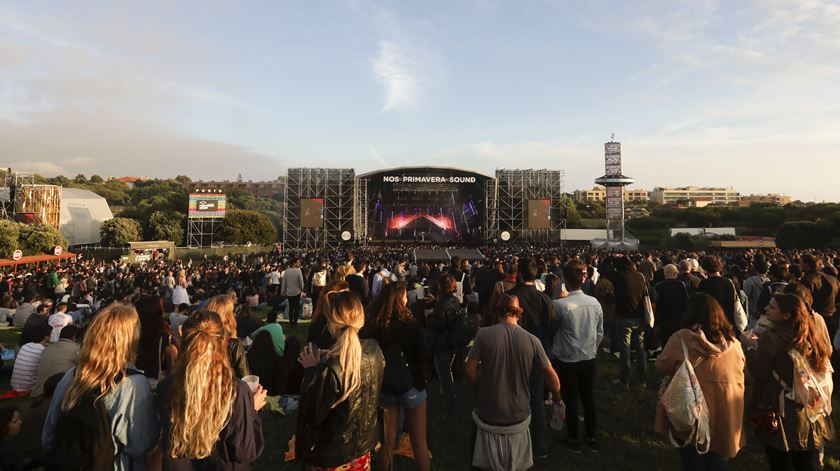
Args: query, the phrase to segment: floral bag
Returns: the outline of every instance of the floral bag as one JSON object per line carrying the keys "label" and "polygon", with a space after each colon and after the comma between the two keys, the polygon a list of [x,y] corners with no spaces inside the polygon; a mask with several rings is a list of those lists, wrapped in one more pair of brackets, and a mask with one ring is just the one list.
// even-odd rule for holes
{"label": "floral bag", "polygon": [[[709,451],[710,441],[709,412],[704,396],[694,370],[701,360],[695,366],[690,363],[686,344],[681,340],[684,356],[684,360],[672,377],[664,379],[659,392],[659,400],[665,411],[671,426],[669,437],[672,445],[681,448],[694,442],[697,452],[703,455]],[[688,435],[683,443],[679,443],[674,436],[673,431]]]}

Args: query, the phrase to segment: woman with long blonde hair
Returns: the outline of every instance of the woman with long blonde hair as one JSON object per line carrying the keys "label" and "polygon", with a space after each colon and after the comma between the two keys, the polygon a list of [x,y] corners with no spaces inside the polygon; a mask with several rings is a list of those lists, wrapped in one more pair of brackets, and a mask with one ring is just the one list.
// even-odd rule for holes
{"label": "woman with long blonde hair", "polygon": [[241,378],[250,374],[250,370],[248,365],[245,347],[238,338],[237,333],[234,301],[232,297],[228,295],[217,295],[210,299],[204,309],[217,313],[222,323],[227,340],[227,347],[233,371],[234,377]]}
{"label": "woman with long blonde hair", "polygon": [[305,369],[304,380],[302,385],[296,450],[297,456],[304,460],[309,470],[356,469],[370,469],[370,453],[377,441],[377,410],[385,359],[375,340],[361,341],[358,334],[364,323],[364,310],[356,295],[348,290],[329,294],[326,300],[330,309],[326,310],[327,329],[336,341],[330,350],[319,350],[311,344],[306,346],[299,360]]}
{"label": "woman with long blonde hair", "polygon": [[[145,456],[157,442],[159,435],[159,426],[153,403],[153,398],[148,379],[140,372],[130,369],[129,365],[135,360],[140,333],[139,319],[136,311],[131,305],[113,304],[101,310],[89,326],[82,345],[79,366],[68,371],[58,385],[51,401],[42,436],[43,445],[49,449],[65,448],[79,431],[74,426],[73,418],[82,415],[90,415],[103,408],[110,423],[117,455],[112,457],[102,456],[90,456],[94,462],[114,460],[114,470],[146,470]],[[78,463],[81,467],[91,463]],[[95,450],[85,450],[90,454]]]}
{"label": "woman with long blonde hair", "polygon": [[261,421],[257,413],[265,403],[266,392],[259,384],[253,393],[245,382],[234,377],[227,350],[227,333],[219,316],[212,311],[198,311],[190,316],[183,326],[183,349],[174,373],[163,380],[158,388],[158,412],[163,421],[162,445],[165,469],[172,470],[210,469],[245,470],[262,453],[263,441]]}

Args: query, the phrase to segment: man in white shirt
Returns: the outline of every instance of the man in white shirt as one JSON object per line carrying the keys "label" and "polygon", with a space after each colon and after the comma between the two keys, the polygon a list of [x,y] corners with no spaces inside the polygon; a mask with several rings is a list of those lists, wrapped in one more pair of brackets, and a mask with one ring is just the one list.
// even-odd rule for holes
{"label": "man in white shirt", "polygon": [[50,316],[48,320],[48,323],[52,330],[50,338],[50,343],[58,342],[62,328],[73,323],[73,318],[66,312],[68,307],[67,303],[62,302],[57,304],[55,313]]}
{"label": "man in white shirt", "polygon": [[596,298],[584,294],[581,288],[587,276],[587,264],[574,258],[563,267],[563,273],[568,296],[554,301],[554,334],[552,350],[554,365],[563,386],[562,397],[566,405],[566,425],[568,433],[567,445],[571,452],[579,455],[581,451],[578,435],[578,396],[581,400],[586,429],[586,443],[593,451],[597,451],[596,432],[596,414],[594,393],[596,360],[598,348],[603,338],[603,312],[600,304]]}
{"label": "man in white shirt", "polygon": [[269,279],[270,277],[269,284],[272,285],[279,285],[281,284],[282,276],[281,272],[279,272],[276,265],[272,267],[272,271],[269,274]]}
{"label": "man in white shirt", "polygon": [[376,299],[382,288],[386,284],[397,281],[397,277],[387,268],[387,261],[384,259],[380,259],[377,264],[379,271],[374,274],[371,290],[371,300]]}

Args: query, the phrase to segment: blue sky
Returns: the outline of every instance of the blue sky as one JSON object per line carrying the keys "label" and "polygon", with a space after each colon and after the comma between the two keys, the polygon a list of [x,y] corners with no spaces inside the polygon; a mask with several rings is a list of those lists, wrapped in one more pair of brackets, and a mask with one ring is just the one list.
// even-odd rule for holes
{"label": "blue sky", "polygon": [[807,201],[840,200],[837,159],[840,140],[840,5],[835,1],[805,0],[658,1],[475,1],[374,2],[360,0],[301,2],[2,2],[0,11],[0,164],[44,173],[167,176],[186,174],[194,178],[273,178],[294,166],[344,166],[362,172],[386,166],[427,165],[457,166],[491,173],[496,168],[564,168],[567,191],[590,187],[603,172],[603,144],[614,131],[624,148],[625,173],[637,178],[637,187],[696,185],[734,186],[744,193],[782,192]]}

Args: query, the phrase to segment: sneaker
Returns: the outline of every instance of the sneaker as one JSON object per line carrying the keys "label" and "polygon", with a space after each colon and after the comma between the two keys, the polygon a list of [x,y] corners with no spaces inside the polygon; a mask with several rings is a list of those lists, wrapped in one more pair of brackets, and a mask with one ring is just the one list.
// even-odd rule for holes
{"label": "sneaker", "polygon": [[591,439],[586,439],[586,444],[589,448],[592,453],[598,453],[599,449],[597,441],[595,438],[589,438]]}
{"label": "sneaker", "polygon": [[570,453],[577,455],[581,454],[582,452],[579,441],[573,440],[567,438],[564,442],[564,444],[568,449]]}

